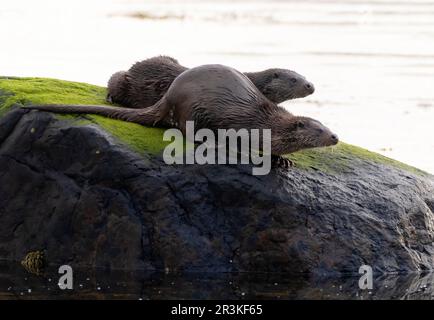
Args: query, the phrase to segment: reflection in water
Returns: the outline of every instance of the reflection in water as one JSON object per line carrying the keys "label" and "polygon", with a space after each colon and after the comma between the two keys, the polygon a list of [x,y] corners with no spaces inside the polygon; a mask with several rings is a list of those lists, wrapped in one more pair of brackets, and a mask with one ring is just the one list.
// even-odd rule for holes
{"label": "reflection in water", "polygon": [[358,286],[359,276],[335,277],[312,277],[296,275],[275,274],[169,274],[86,269],[74,270],[74,290],[60,290],[57,284],[60,276],[55,268],[50,268],[42,275],[38,276],[27,272],[17,263],[1,263],[0,268],[0,299],[361,299],[434,299],[433,287],[434,281],[434,274],[389,275],[375,278],[373,291],[360,290]]}

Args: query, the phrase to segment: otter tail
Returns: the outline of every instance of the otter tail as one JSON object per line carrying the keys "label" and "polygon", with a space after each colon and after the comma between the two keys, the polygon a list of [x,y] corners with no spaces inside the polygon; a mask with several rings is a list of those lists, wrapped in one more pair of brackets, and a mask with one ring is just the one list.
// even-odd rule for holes
{"label": "otter tail", "polygon": [[67,113],[90,114],[100,115],[105,117],[127,121],[136,123],[147,126],[154,126],[159,122],[163,120],[165,114],[162,109],[159,109],[161,103],[157,102],[154,106],[146,109],[136,109],[117,107],[90,105],[64,105],[58,104],[36,105],[31,105],[25,106],[22,108],[53,112],[58,113]]}

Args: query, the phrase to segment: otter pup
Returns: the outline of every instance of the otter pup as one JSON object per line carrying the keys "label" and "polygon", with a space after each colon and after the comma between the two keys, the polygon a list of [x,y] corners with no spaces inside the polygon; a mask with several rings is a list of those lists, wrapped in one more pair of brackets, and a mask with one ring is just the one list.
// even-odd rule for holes
{"label": "otter pup", "polygon": [[154,105],[145,109],[99,106],[45,105],[33,105],[25,108],[65,113],[90,113],[137,123],[146,126],[157,126],[169,128],[178,128],[186,135],[186,121],[194,121],[195,129],[207,128],[216,131],[220,129],[271,129],[271,153],[276,156],[291,153],[302,149],[335,145],[338,141],[338,137],[318,121],[310,118],[295,116],[267,99],[245,75],[232,68],[220,65],[205,65],[190,69],[179,75],[171,85],[165,95]]}
{"label": "otter pup", "polygon": [[[136,63],[127,71],[121,71],[113,74],[108,83],[108,88],[107,101],[111,103],[117,103],[123,106],[134,108],[143,108],[148,107],[156,103],[167,91],[170,85],[178,75],[187,70],[187,68],[179,64],[177,60],[171,57],[165,56],[158,56]],[[314,86],[301,75],[291,70],[274,68],[258,72],[244,73],[268,99],[277,104],[287,100],[308,96],[314,92]]]}

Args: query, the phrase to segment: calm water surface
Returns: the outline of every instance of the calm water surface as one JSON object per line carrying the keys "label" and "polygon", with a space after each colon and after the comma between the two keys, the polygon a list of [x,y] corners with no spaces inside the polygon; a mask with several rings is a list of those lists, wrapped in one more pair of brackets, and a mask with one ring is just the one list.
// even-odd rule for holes
{"label": "calm water surface", "polygon": [[359,276],[351,276],[334,278],[326,277],[312,277],[281,274],[186,274],[182,275],[118,271],[110,271],[86,269],[74,270],[74,290],[60,290],[57,284],[60,276],[54,268],[46,270],[42,276],[29,273],[18,263],[4,263],[0,264],[0,299],[158,299],[357,299],[361,300],[372,299],[434,299],[434,274],[392,275],[374,278],[374,289],[369,291],[359,289],[358,284]]}

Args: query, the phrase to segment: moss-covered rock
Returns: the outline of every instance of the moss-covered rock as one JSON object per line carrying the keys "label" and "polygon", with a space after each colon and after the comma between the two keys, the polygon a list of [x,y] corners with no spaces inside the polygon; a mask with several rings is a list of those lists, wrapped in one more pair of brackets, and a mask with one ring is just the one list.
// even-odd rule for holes
{"label": "moss-covered rock", "polygon": [[[41,78],[28,78],[2,77],[0,81],[0,117],[14,104],[47,104],[51,103],[66,104],[90,104],[105,105],[106,88],[83,83]],[[425,172],[400,162],[346,143],[339,143],[337,147],[301,151],[288,156],[292,160],[301,168],[333,172],[338,173],[347,170],[348,160],[355,157],[375,162],[394,166],[420,174],[426,174]],[[83,125],[96,124],[121,141],[136,151],[159,154],[168,143],[162,140],[163,129],[145,127],[135,124],[94,115],[81,116],[73,115],[57,115],[57,117],[74,120],[76,125]]]}
{"label": "moss-covered rock", "polygon": [[434,268],[434,181],[431,175],[402,163],[345,143],[331,148],[308,150],[288,155],[297,165],[289,170],[274,170],[267,176],[252,176],[250,166],[216,165],[167,166],[161,161],[160,154],[166,144],[162,139],[163,130],[91,115],[63,115],[20,109],[21,104],[44,103],[104,104],[105,89],[92,85],[49,79],[0,77],[0,259],[19,260],[29,252],[43,249],[48,264],[70,263],[79,266],[102,266],[127,269],[132,268],[158,270],[225,271],[356,272],[361,264],[370,264],[377,272],[410,271]]}
{"label": "moss-covered rock", "polygon": [[[105,105],[106,88],[88,84],[51,79],[37,78],[0,78],[0,116],[6,112],[12,105],[41,104],[48,103],[71,104],[90,104]],[[136,151],[142,151],[154,153],[158,153],[168,144],[162,140],[163,130],[159,128],[150,128],[141,126],[137,124],[105,118],[100,116],[92,115],[85,116],[69,115],[56,115],[57,118],[69,119],[77,125],[85,126],[93,123],[96,124],[121,141]]]}

